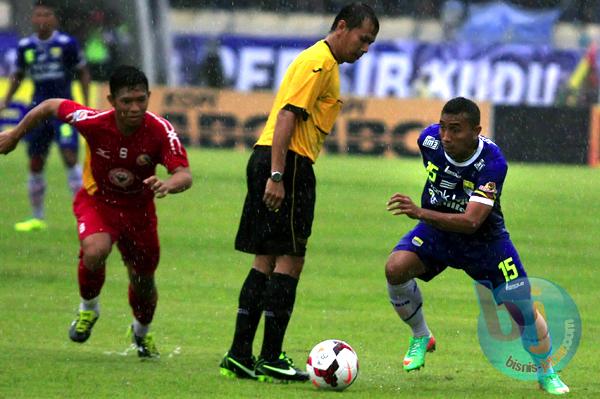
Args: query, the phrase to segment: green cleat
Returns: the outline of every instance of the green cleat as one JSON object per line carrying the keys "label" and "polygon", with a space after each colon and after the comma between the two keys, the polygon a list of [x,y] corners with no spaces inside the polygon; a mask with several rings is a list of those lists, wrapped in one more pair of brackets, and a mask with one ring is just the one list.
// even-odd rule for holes
{"label": "green cleat", "polygon": [[557,373],[550,373],[550,374],[542,376],[538,379],[540,389],[541,389],[551,394],[556,395],[560,395],[568,393],[570,391],[568,387],[560,378]]}
{"label": "green cleat", "polygon": [[133,330],[133,326],[130,326],[128,330],[128,336],[132,337],[132,342],[136,349],[138,355],[142,360],[149,359],[157,359],[161,357],[156,347],[152,333],[149,333],[142,337],[135,335]]}
{"label": "green cleat", "polygon": [[77,317],[71,324],[69,331],[69,336],[71,340],[75,342],[82,343],[86,341],[90,337],[92,329],[94,325],[99,317],[99,314],[92,310],[88,311],[79,310]]}
{"label": "green cleat", "polygon": [[14,226],[15,231],[20,232],[26,232],[46,230],[47,229],[47,225],[45,221],[41,219],[36,218],[33,218],[17,223]]}
{"label": "green cleat", "polygon": [[279,357],[279,358],[273,361],[267,361],[264,359],[259,359],[256,364],[255,373],[258,380],[262,382],[303,382],[308,380],[310,376],[306,372],[296,368],[291,358],[289,358],[283,351]]}
{"label": "green cleat", "polygon": [[254,370],[256,362],[254,356],[247,358],[237,358],[232,356],[228,351],[224,356],[220,364],[220,374],[227,377],[234,378],[251,379],[256,380],[257,378]]}
{"label": "green cleat", "polygon": [[418,337],[411,337],[408,349],[403,360],[403,369],[408,372],[422,368],[425,364],[425,356],[426,352],[433,352],[436,348],[436,341],[433,335]]}

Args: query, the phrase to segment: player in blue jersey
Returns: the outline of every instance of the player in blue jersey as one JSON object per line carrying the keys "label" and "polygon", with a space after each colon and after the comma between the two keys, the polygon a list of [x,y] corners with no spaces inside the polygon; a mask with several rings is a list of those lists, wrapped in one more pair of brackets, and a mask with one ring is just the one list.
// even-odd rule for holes
{"label": "player in blue jersey", "polygon": [[[27,72],[34,83],[34,91],[31,108],[49,98],[72,98],[71,91],[72,75],[77,74],[81,84],[84,100],[88,105],[88,98],[90,75],[77,41],[72,37],[57,30],[58,22],[54,5],[49,0],[36,0],[33,5],[32,18],[35,33],[28,37],[21,39],[18,45],[16,69],[10,78],[10,83],[4,101],[0,103],[0,111],[8,107]],[[28,192],[32,210],[32,217],[15,225],[16,231],[29,231],[45,229],[44,212],[44,200],[46,188],[46,181],[43,172],[51,141],[55,139],[60,148],[61,155],[67,170],[68,184],[74,195],[81,186],[81,168],[78,162],[78,134],[71,126],[55,119],[43,122],[37,129],[30,132],[26,138],[28,145],[29,167]]]}
{"label": "player in blue jersey", "polygon": [[[500,204],[500,196],[507,171],[507,163],[499,148],[490,140],[480,135],[480,111],[475,103],[459,96],[447,102],[442,110],[439,124],[434,124],[423,130],[418,141],[424,165],[428,175],[421,198],[421,207],[417,206],[409,196],[398,193],[394,194],[387,203],[387,208],[393,215],[403,215],[419,220],[418,224],[399,241],[388,258],[385,269],[390,300],[400,318],[411,327],[413,333],[403,362],[406,372],[424,367],[425,353],[435,350],[436,342],[428,327],[423,314],[423,300],[415,278],[428,282],[448,266],[464,270],[471,278],[504,295],[494,297],[498,303],[503,303],[522,330],[522,343],[538,367],[539,386],[544,390],[554,394],[568,393],[569,389],[561,380],[550,364],[551,343],[546,321],[533,305],[526,272],[506,230]],[[498,286],[506,289],[495,290]]]}

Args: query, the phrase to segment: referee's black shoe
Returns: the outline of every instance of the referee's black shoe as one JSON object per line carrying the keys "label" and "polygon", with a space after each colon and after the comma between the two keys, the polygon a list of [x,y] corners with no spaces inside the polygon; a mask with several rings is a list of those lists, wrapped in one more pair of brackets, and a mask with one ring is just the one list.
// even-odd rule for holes
{"label": "referee's black shoe", "polygon": [[239,358],[232,356],[228,351],[224,356],[220,364],[220,374],[224,376],[232,378],[257,379],[255,375],[255,359],[253,356],[248,358]]}
{"label": "referee's black shoe", "polygon": [[296,368],[291,358],[289,358],[283,351],[277,360],[269,361],[261,358],[257,361],[255,371],[256,376],[259,381],[270,382],[303,382],[309,379],[309,374],[297,368]]}

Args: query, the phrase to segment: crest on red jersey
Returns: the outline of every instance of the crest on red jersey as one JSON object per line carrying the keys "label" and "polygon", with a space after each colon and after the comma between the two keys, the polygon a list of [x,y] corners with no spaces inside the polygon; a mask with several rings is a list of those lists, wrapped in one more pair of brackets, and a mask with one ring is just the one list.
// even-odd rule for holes
{"label": "crest on red jersey", "polygon": [[134,180],[134,176],[133,173],[126,169],[120,168],[116,168],[109,171],[109,179],[111,183],[117,186],[122,188],[126,188],[132,184]]}
{"label": "crest on red jersey", "polygon": [[152,160],[150,156],[147,154],[140,154],[136,159],[136,161],[137,165],[142,166],[152,165]]}

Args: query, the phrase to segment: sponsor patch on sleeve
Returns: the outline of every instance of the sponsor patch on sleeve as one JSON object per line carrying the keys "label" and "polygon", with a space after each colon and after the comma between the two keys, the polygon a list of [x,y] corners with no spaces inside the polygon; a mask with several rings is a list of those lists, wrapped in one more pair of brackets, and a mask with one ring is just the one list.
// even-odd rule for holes
{"label": "sponsor patch on sleeve", "polygon": [[439,148],[440,142],[440,141],[436,139],[432,136],[428,135],[429,136],[426,136],[423,142],[423,146],[426,147],[436,150]]}
{"label": "sponsor patch on sleeve", "polygon": [[480,185],[477,190],[474,191],[474,193],[491,200],[495,200],[496,198],[497,193],[496,184],[493,182],[489,182],[484,185]]}

